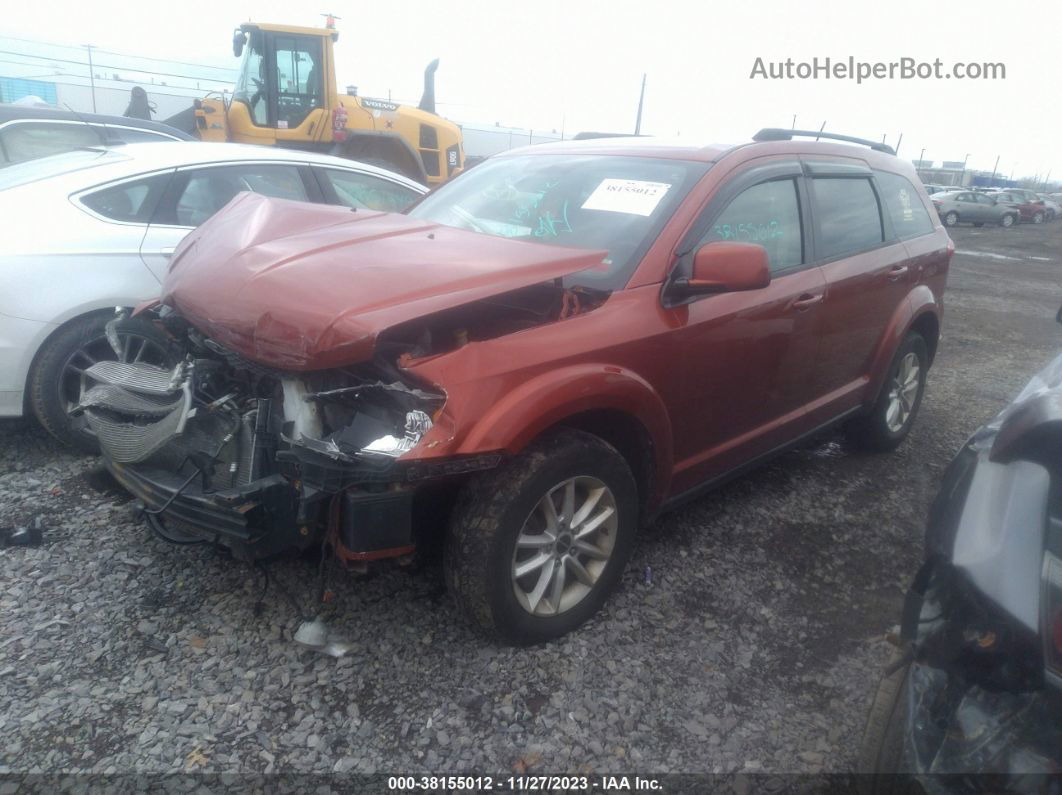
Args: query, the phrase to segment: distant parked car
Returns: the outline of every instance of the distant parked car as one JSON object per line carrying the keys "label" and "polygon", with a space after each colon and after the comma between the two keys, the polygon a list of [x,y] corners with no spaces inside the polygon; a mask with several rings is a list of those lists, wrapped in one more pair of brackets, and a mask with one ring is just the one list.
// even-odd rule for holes
{"label": "distant parked car", "polygon": [[932,195],[938,193],[954,191],[956,189],[951,186],[932,184],[925,184],[924,187],[928,195]]}
{"label": "distant parked car", "polygon": [[989,195],[970,191],[954,191],[934,194],[930,198],[944,224],[949,227],[953,227],[960,223],[971,223],[978,228],[990,222],[1007,228],[1018,223],[1020,214],[1018,210],[998,202]]}
{"label": "distant parked car", "polygon": [[422,185],[379,168],[344,159],[293,150],[235,144],[174,142],[72,151],[0,169],[0,216],[6,220],[0,241],[0,268],[4,286],[0,293],[0,416],[19,416],[30,409],[53,435],[69,444],[91,450],[95,441],[82,421],[68,418],[68,409],[77,404],[81,371],[104,358],[165,364],[166,340],[151,325],[133,320],[119,328],[121,355],[115,353],[103,330],[117,306],[132,307],[158,294],[173,250],[186,235],[244,190],[281,198],[375,210],[401,211],[427,191]]}
{"label": "distant parked car", "polygon": [[26,161],[85,147],[146,142],[167,142],[183,140],[195,140],[188,134],[162,123],[133,118],[95,114],[83,114],[55,109],[3,104],[0,108],[0,166]]}
{"label": "distant parked car", "polygon": [[1048,220],[1054,220],[1062,215],[1062,203],[1046,194],[1038,193],[1035,195],[1043,202],[1048,216]]}
{"label": "distant parked car", "polygon": [[999,203],[1016,210],[1019,212],[1021,221],[1037,224],[1043,223],[1048,217],[1046,208],[1042,200],[1035,198],[1031,191],[1025,191],[1013,189],[988,194]]}

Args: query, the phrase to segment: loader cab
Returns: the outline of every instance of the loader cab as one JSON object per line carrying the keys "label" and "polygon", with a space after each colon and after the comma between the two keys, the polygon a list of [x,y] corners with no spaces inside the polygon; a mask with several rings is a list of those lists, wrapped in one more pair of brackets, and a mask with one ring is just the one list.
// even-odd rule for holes
{"label": "loader cab", "polygon": [[329,118],[329,97],[334,94],[334,80],[329,80],[333,31],[287,28],[274,30],[272,26],[244,24],[235,32],[233,43],[234,53],[243,56],[229,114],[229,129],[233,139],[241,142],[291,144],[318,142],[324,140]]}

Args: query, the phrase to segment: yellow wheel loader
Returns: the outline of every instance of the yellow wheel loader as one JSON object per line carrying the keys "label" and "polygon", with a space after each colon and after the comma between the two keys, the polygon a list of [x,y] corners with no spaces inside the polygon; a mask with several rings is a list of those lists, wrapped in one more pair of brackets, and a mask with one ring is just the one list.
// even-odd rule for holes
{"label": "yellow wheel loader", "polygon": [[194,101],[194,107],[166,121],[205,140],[269,145],[324,152],[384,167],[430,186],[441,184],[464,169],[461,127],[435,114],[434,74],[439,62],[434,60],[426,69],[423,97],[417,109],[388,101],[337,93],[333,45],[339,34],[334,28],[314,28],[248,23],[234,31],[233,54],[242,58],[239,76],[230,100],[215,95]]}

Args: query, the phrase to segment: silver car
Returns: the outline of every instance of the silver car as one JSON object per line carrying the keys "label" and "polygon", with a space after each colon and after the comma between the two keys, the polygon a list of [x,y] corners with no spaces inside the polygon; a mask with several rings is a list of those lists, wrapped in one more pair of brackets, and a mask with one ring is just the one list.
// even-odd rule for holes
{"label": "silver car", "polygon": [[932,194],[930,198],[945,226],[952,227],[960,223],[971,223],[978,228],[988,223],[1009,227],[1019,223],[1019,212],[1015,209],[999,203],[992,197],[982,193],[971,191],[952,191]]}
{"label": "silver car", "polygon": [[92,451],[96,442],[83,422],[69,415],[79,396],[81,370],[104,358],[167,364],[168,340],[151,325],[132,319],[118,328],[117,355],[103,328],[118,306],[132,307],[158,294],[172,252],[185,235],[244,190],[281,198],[349,206],[356,209],[401,211],[427,191],[423,186],[389,171],[349,160],[303,152],[245,145],[190,142],[157,143],[72,151],[0,169],[0,217],[5,218],[0,253],[0,417],[18,417],[29,409],[60,441]]}

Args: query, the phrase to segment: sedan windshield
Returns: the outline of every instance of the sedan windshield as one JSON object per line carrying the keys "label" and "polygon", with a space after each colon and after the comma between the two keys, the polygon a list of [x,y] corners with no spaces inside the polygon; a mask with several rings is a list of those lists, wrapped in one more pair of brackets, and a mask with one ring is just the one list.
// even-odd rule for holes
{"label": "sedan windshield", "polygon": [[490,235],[561,246],[608,250],[604,265],[566,278],[564,283],[611,290],[622,287],[679,203],[711,164],[686,161],[622,156],[529,154],[488,160],[423,199],[408,215]]}

